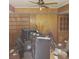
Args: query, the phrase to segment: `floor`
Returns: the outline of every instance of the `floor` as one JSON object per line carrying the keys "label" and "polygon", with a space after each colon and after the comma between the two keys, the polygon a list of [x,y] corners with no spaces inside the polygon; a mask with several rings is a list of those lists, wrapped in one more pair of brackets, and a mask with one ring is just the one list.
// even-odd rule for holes
{"label": "floor", "polygon": [[13,56],[11,53],[9,56],[9,59],[20,59],[19,56],[20,55]]}
{"label": "floor", "polygon": [[[20,59],[18,55],[14,56],[11,54],[10,55],[9,59]],[[29,58],[29,55],[31,54],[27,53],[26,52],[26,56],[25,59],[27,56],[27,59],[32,59],[31,57]],[[50,54],[50,59],[54,59],[53,53]]]}
{"label": "floor", "polygon": [[[67,59],[69,58],[64,58],[60,56],[58,57],[60,58],[55,58],[53,54],[53,52],[51,52],[50,55],[50,59]],[[14,56],[11,54],[10,53],[9,59],[20,59],[19,56],[19,55]],[[32,59],[32,57],[28,57],[32,54],[28,53],[25,54],[26,56],[24,59],[28,58],[26,59]]]}

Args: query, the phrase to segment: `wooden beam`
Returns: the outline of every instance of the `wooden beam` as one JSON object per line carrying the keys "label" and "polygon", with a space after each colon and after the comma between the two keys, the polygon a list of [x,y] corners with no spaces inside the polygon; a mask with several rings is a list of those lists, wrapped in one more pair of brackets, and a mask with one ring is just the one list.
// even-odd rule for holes
{"label": "wooden beam", "polygon": [[15,12],[15,8],[10,4],[9,5],[9,9],[11,12]]}
{"label": "wooden beam", "polygon": [[69,10],[69,4],[66,4],[65,6],[58,8],[58,12],[70,11]]}
{"label": "wooden beam", "polygon": [[56,13],[57,11],[57,9],[55,8],[46,8],[48,9],[44,8],[40,11],[40,9],[38,8],[16,8],[15,11],[15,13],[22,13],[26,14],[24,13],[33,14],[39,14],[44,13],[42,14],[47,13]]}

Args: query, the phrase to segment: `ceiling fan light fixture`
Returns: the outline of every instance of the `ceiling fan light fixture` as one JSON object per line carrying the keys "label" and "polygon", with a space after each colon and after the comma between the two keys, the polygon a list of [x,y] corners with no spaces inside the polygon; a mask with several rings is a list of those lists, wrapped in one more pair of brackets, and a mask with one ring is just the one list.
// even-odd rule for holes
{"label": "ceiling fan light fixture", "polygon": [[29,1],[32,3],[36,4],[40,6],[40,12],[42,9],[42,7],[47,8],[49,8],[47,5],[57,4],[57,2],[51,2],[47,3],[49,2],[46,3],[42,0],[38,0],[38,2]]}
{"label": "ceiling fan light fixture", "polygon": [[42,8],[40,6],[40,11],[42,11]]}

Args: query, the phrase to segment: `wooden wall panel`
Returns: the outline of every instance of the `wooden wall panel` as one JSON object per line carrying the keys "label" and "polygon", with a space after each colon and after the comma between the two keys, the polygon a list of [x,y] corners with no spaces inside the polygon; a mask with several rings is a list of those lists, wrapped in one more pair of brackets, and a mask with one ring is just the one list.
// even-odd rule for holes
{"label": "wooden wall panel", "polygon": [[43,14],[41,15],[37,15],[36,18],[36,23],[37,27],[39,30],[41,32],[45,34],[48,34],[50,31],[53,35],[55,40],[57,41],[57,15],[55,14]]}
{"label": "wooden wall panel", "polygon": [[28,28],[30,27],[30,16],[23,17],[19,18],[21,17],[17,17],[11,16],[9,20],[9,38],[10,42],[9,45],[10,43],[10,48],[14,47],[15,43],[15,41],[20,35],[21,29]]}
{"label": "wooden wall panel", "polygon": [[14,5],[13,7],[10,3],[9,5],[9,10],[13,12],[15,12],[15,10]]}
{"label": "wooden wall panel", "polygon": [[22,13],[26,14],[24,13],[32,14],[36,13],[34,14],[40,14],[43,13],[41,14],[48,13],[46,14],[53,13],[54,13],[58,11],[57,8],[46,8],[48,9],[44,8],[40,11],[40,9],[38,8],[16,8],[15,11],[16,13],[20,13],[24,14]]}
{"label": "wooden wall panel", "polygon": [[15,33],[18,33],[14,30],[10,30],[9,36],[9,40],[10,48],[13,48],[15,43],[15,41],[17,34]]}
{"label": "wooden wall panel", "polygon": [[63,41],[68,40],[69,40],[69,20],[68,16],[69,18],[68,14],[60,14],[62,15],[58,15],[58,30],[57,28],[58,32],[58,42],[63,44],[63,46],[65,42]]}
{"label": "wooden wall panel", "polygon": [[[28,20],[26,20],[24,19],[25,17],[22,18],[22,15],[21,18],[20,17],[10,17],[10,18],[14,18],[14,20],[10,20],[10,33],[12,33],[12,32],[16,34],[16,39],[20,35],[20,31],[22,28],[29,28],[30,27],[30,28],[35,28],[38,29],[40,32],[42,32],[42,33],[47,34],[48,32],[52,32],[53,33],[54,37],[57,40],[57,15],[56,14],[47,14],[45,15],[45,14],[39,15],[38,13],[37,15],[30,15],[29,18],[27,18]],[[15,37],[15,35],[13,34],[10,35],[11,39],[15,41],[15,38],[13,39],[13,37]],[[12,24],[14,29],[12,30]],[[14,30],[15,32],[13,32]],[[14,36],[11,35],[14,35]],[[17,19],[15,20],[15,19]],[[23,19],[23,20],[22,20]],[[16,31],[15,30],[16,30]]]}
{"label": "wooden wall panel", "polygon": [[66,4],[65,6],[58,8],[58,12],[70,11],[69,10],[69,4]]}
{"label": "wooden wall panel", "polygon": [[[37,29],[41,32],[47,34],[47,32],[52,32],[54,36],[54,37],[58,43],[59,40],[59,42],[63,42],[63,39],[67,39],[68,37],[68,31],[63,31],[63,32],[59,30],[60,28],[60,23],[59,19],[60,21],[60,16],[63,17],[64,20],[64,16],[60,15],[59,14],[57,19],[57,14],[44,14],[40,15],[42,14],[36,14],[38,15],[33,15],[25,16],[21,15],[23,16],[19,16],[13,17],[15,16],[11,17],[13,16],[10,17],[10,23],[9,21],[10,25],[9,23],[10,27],[10,29],[9,27],[10,31],[10,45],[14,46],[14,43],[11,43],[11,42],[15,42],[16,39],[20,34],[21,29],[26,28],[32,28],[36,27],[36,29]],[[58,24],[58,26],[56,25]],[[58,20],[58,23],[57,22]],[[57,31],[58,31],[58,32],[57,33]],[[63,38],[62,39],[62,37],[63,37]]]}

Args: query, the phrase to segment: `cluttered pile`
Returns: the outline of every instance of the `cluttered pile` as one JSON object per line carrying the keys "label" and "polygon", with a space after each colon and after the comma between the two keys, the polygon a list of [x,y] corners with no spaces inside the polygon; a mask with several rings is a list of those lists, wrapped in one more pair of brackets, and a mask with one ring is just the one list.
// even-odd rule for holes
{"label": "cluttered pile", "polygon": [[16,40],[15,48],[10,50],[10,53],[14,55],[18,55],[16,54],[18,53],[20,57],[20,59],[51,59],[50,54],[50,50],[53,50],[54,59],[60,58],[59,57],[59,55],[63,55],[63,53],[66,57],[67,55],[66,51],[62,50],[58,48],[56,43],[54,39],[52,34],[50,33],[46,36],[39,32],[38,30],[34,29],[22,29],[21,36],[17,39]]}

